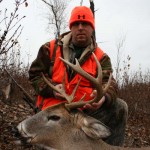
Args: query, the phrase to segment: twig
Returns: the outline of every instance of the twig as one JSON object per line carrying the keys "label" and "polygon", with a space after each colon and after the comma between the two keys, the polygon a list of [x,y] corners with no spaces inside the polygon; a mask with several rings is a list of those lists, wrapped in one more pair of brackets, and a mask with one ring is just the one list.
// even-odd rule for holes
{"label": "twig", "polygon": [[23,93],[25,96],[25,98],[23,98],[25,101],[30,107],[31,108],[35,111],[37,112],[36,108],[35,108],[34,104],[33,100],[34,101],[32,97],[24,90],[26,89],[22,89],[24,88],[20,86],[17,82],[12,76],[6,69],[4,69],[14,82],[20,89]]}

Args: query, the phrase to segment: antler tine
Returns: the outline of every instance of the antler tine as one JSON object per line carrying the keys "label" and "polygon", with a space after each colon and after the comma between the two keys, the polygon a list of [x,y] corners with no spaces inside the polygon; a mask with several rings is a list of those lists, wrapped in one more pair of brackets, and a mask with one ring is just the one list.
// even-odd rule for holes
{"label": "antler tine", "polygon": [[[91,82],[97,91],[97,96],[93,99],[91,103],[94,102],[96,102],[100,100],[100,97],[101,99],[103,95],[102,82],[102,70],[99,62],[97,58],[93,52],[93,54],[94,58],[96,62],[98,70],[97,71],[98,73],[97,78],[95,78],[83,70],[80,65],[77,59],[76,58],[76,63],[75,65],[67,61],[62,58],[60,58],[60,59],[75,71],[80,74],[80,75],[84,77]],[[81,102],[82,104],[85,102]]]}
{"label": "antler tine", "polygon": [[51,82],[47,80],[43,73],[41,73],[42,77],[46,84],[54,90],[58,92],[61,90],[55,87],[57,86],[54,86]]}
{"label": "antler tine", "polygon": [[[98,67],[98,74],[97,78],[95,78],[83,70],[80,65],[77,59],[75,59],[76,63],[75,65],[60,57],[60,59],[75,71],[80,74],[80,75],[84,77],[88,80],[89,80],[94,84],[96,84],[99,80],[99,84],[102,84],[102,71],[99,61],[98,62],[97,58],[94,53],[92,53],[96,62],[96,63]],[[101,90],[102,92],[102,89]]]}
{"label": "antler tine", "polygon": [[65,80],[66,72],[65,72],[62,82],[62,88],[61,89],[56,87],[57,86],[54,86],[51,82],[47,80],[43,73],[42,72],[42,77],[43,79],[47,84],[49,86],[54,90],[59,93],[62,94],[69,104],[70,103],[71,103],[74,98],[74,96],[80,83],[81,79],[79,80],[73,91],[71,95],[66,94],[65,85]]}
{"label": "antler tine", "polygon": [[72,100],[68,103],[71,103],[74,98],[74,96],[77,90],[81,80],[81,78],[80,78],[77,84],[73,90],[72,94],[70,96],[72,95]]}

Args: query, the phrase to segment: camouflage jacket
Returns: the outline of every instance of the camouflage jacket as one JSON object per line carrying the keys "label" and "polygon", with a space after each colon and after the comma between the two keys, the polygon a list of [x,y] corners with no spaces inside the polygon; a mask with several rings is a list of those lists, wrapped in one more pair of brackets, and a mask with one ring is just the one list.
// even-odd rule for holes
{"label": "camouflage jacket", "polygon": [[[53,94],[53,90],[44,82],[41,76],[41,72],[43,72],[47,79],[51,81],[52,82],[51,78],[50,65],[51,62],[50,57],[50,43],[48,42],[41,46],[38,53],[37,58],[33,61],[29,70],[29,79],[35,90],[37,94],[38,94],[45,98],[51,97],[55,96]],[[69,58],[70,56],[69,61],[73,61],[71,62],[74,63],[73,59],[77,58],[81,60],[80,65],[86,61],[86,58],[82,58],[79,56],[83,56],[79,53],[85,50],[83,48],[79,50],[78,51],[79,48],[74,47],[70,40],[71,38],[71,33],[65,33],[59,37],[58,42],[57,41],[58,46],[63,47],[67,40],[67,42],[69,49],[70,53]],[[103,77],[102,81],[102,85],[104,88],[108,80],[111,72],[112,73],[113,72],[111,62],[109,56],[106,54],[105,53],[100,61],[100,62],[102,69]],[[105,103],[109,106],[117,97],[118,87],[114,78],[112,78],[112,80],[107,92],[105,96],[106,96],[106,101]],[[95,51],[94,50],[97,45],[93,38],[91,40],[91,45],[88,47],[92,48],[92,51]],[[73,76],[69,78],[72,79],[73,77]]]}

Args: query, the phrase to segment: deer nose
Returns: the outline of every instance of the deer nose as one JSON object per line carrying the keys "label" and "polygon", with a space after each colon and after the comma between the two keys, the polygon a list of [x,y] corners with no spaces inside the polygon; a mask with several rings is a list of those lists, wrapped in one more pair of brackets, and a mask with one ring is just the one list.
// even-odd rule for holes
{"label": "deer nose", "polygon": [[21,137],[21,133],[20,135],[19,131],[17,127],[12,127],[12,135],[17,138]]}
{"label": "deer nose", "polygon": [[12,133],[13,137],[17,140],[15,141],[20,141],[19,144],[21,141],[21,146],[23,146],[23,148],[30,148],[33,146],[31,144],[27,142],[28,138],[23,137],[19,131],[17,127],[13,127],[12,129]]}

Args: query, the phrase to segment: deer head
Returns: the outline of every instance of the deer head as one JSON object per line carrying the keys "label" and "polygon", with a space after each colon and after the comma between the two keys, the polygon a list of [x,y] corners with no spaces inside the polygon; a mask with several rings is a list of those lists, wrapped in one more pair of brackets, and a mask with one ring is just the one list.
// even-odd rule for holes
{"label": "deer head", "polygon": [[104,124],[93,118],[86,115],[81,112],[76,110],[70,111],[67,110],[64,103],[63,103],[46,109],[27,119],[20,123],[17,128],[20,134],[21,132],[21,136],[17,137],[25,144],[40,145],[38,146],[50,149],[52,148],[60,150],[65,150],[69,149],[74,150],[80,149],[80,150],[84,149],[88,150],[89,146],[91,150],[91,145],[95,144],[96,146],[99,140],[97,139],[105,138],[110,135],[110,131],[109,130]]}

